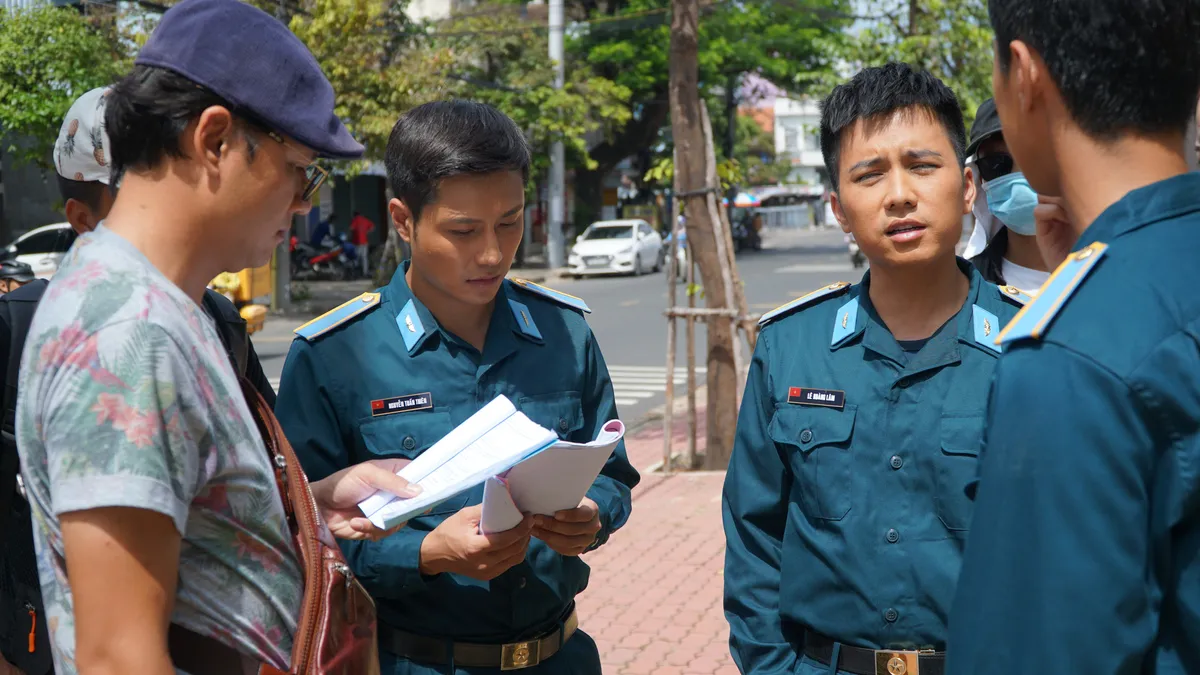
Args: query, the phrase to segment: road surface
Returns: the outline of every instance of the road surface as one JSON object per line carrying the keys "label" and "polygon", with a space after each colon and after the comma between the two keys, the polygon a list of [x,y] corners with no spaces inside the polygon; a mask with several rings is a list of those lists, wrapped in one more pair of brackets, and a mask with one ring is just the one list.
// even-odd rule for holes
{"label": "road surface", "polygon": [[[666,320],[663,315],[667,302],[666,275],[661,273],[637,277],[612,277],[558,280],[550,285],[562,291],[583,298],[593,310],[588,320],[598,340],[612,376],[619,412],[626,423],[635,423],[653,408],[663,403],[666,386]],[[852,269],[840,230],[768,232],[764,237],[764,250],[739,253],[737,260],[751,314],[759,314],[834,281],[857,281],[862,271]],[[299,323],[272,318],[253,340],[269,378],[277,385],[293,330]],[[678,324],[676,392],[684,393],[684,333],[682,321]],[[705,342],[703,325],[697,325],[697,364],[703,368]],[[680,305],[686,302],[682,283],[677,296]]]}

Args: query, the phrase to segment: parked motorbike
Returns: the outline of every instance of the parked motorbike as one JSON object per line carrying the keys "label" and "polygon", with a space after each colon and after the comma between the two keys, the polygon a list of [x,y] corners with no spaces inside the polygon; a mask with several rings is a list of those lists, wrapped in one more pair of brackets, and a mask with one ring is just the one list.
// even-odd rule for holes
{"label": "parked motorbike", "polygon": [[295,235],[290,238],[290,256],[292,277],[297,279],[310,278],[319,278],[337,280],[349,280],[357,277],[359,271],[357,247],[351,243],[345,234],[341,234],[336,237],[328,236],[323,240],[320,247],[301,241]]}
{"label": "parked motorbike", "polygon": [[754,214],[740,219],[732,225],[732,235],[735,253],[743,249],[758,250],[762,249],[761,230],[761,216]]}

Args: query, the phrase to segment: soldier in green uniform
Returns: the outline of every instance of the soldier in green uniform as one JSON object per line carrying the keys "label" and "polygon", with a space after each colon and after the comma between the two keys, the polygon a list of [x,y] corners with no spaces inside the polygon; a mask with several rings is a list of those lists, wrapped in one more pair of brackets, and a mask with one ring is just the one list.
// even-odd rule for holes
{"label": "soldier in green uniform", "polygon": [[989,0],[988,9],[996,35],[995,100],[1006,133],[1009,149],[1037,193],[1062,198],[1063,214],[1039,226],[1038,239],[1051,266],[1059,265],[1039,294],[1001,333],[1005,346],[992,389],[974,521],[952,616],[948,670],[955,675],[1171,674],[1200,672],[1200,331],[1200,175],[1189,171],[1185,143],[1200,89],[1200,0]]}
{"label": "soldier in green uniform", "polygon": [[970,213],[975,194],[971,171],[964,166],[965,131],[959,102],[937,78],[900,63],[863,70],[822,103],[821,142],[833,188],[832,207],[839,222],[859,243],[871,266],[859,284],[835,283],[764,315],[748,378],[724,494],[724,524],[727,540],[725,603],[735,661],[746,674],[814,674],[940,673],[947,639],[947,618],[973,508],[963,489],[974,478],[989,382],[1000,352],[995,339],[1026,296],[986,282],[972,264],[955,256],[965,214]]}
{"label": "soldier in green uniform", "polygon": [[[590,311],[584,301],[534,284],[505,280],[522,235],[525,189],[531,157],[522,133],[511,120],[487,105],[460,101],[428,104],[410,111],[395,126],[387,148],[387,171],[395,197],[389,205],[392,222],[412,249],[412,258],[383,289],[364,294],[299,329],[283,371],[277,414],[308,475],[315,480],[347,466],[377,457],[416,457],[498,395],[504,395],[533,420],[571,441],[591,441],[605,423],[617,417],[612,386],[601,352],[584,316]],[[640,480],[620,445],[580,505],[553,517],[531,516],[510,532],[480,535],[482,488],[444,503],[384,541],[346,543],[347,558],[378,603],[383,673],[485,675],[521,665],[535,674],[600,674],[597,646],[578,627],[573,598],[586,587],[589,569],[579,556],[602,545],[629,518],[631,489]]]}

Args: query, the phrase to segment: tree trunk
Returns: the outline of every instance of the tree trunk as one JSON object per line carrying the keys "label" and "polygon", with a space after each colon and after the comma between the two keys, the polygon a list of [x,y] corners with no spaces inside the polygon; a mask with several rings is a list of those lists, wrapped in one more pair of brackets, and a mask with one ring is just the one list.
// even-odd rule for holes
{"label": "tree trunk", "polygon": [[[698,87],[698,28],[699,0],[672,0],[672,11],[670,51],[670,101],[672,128],[676,150],[675,181],[676,194],[683,198],[689,247],[699,267],[707,306],[711,308],[728,307],[727,296],[712,222],[707,204],[706,157],[705,139]],[[706,468],[726,464],[733,445],[736,417],[736,390],[738,379],[734,366],[734,336],[731,323],[727,317],[714,317],[707,320],[707,409]]]}

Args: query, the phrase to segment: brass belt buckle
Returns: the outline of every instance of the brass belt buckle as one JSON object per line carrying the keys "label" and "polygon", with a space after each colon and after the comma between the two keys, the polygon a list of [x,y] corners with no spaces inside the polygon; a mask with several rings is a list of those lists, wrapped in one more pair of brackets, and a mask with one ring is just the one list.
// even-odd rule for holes
{"label": "brass belt buckle", "polygon": [[919,651],[899,651],[877,650],[875,654],[875,675],[920,675],[919,664]]}
{"label": "brass belt buckle", "polygon": [[540,641],[530,641],[506,644],[502,646],[502,650],[500,670],[504,671],[519,670],[538,665],[540,661]]}

